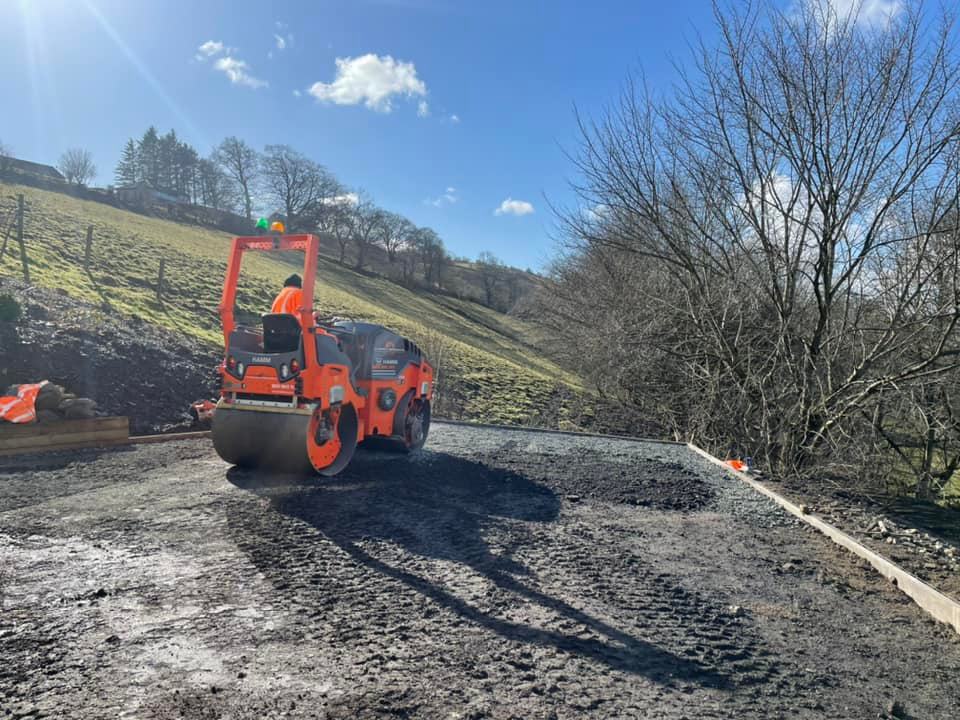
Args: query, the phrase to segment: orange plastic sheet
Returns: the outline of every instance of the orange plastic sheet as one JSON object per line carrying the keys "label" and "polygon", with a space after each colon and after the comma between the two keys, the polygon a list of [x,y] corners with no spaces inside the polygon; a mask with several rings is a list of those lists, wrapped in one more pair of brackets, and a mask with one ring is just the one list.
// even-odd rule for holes
{"label": "orange plastic sheet", "polygon": [[19,385],[17,396],[0,396],[0,421],[20,424],[34,422],[36,418],[36,412],[35,403],[38,395],[45,382]]}

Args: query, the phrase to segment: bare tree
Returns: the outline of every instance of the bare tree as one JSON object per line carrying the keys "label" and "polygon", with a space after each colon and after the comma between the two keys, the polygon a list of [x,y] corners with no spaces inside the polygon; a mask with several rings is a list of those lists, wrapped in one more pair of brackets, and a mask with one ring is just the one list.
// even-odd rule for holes
{"label": "bare tree", "polygon": [[199,203],[205,206],[223,210],[235,208],[230,178],[226,176],[219,165],[213,161],[201,159],[197,164],[196,176],[198,188],[197,192]]}
{"label": "bare tree", "polygon": [[340,187],[333,176],[323,167],[286,145],[267,145],[262,161],[262,172],[265,186],[270,198],[282,208],[286,216],[288,230],[305,229],[302,217],[324,200],[335,197]]}
{"label": "bare tree", "polygon": [[226,176],[235,184],[245,217],[252,221],[253,195],[260,179],[261,161],[259,153],[244,141],[236,137],[232,136],[223,140],[214,151],[212,158]]}
{"label": "bare tree", "polygon": [[71,148],[61,155],[57,167],[68,183],[79,185],[85,185],[96,176],[96,169],[90,152],[84,149],[76,148]]}
{"label": "bare tree", "polygon": [[[960,467],[960,407],[956,377],[946,381],[937,378],[915,383],[902,391],[889,391],[882,393],[866,418],[885,446],[893,450],[903,467],[913,479],[913,493],[919,499],[935,499],[944,493]],[[899,480],[888,473],[886,478],[888,485]],[[888,489],[898,493],[904,488],[894,486]]]}
{"label": "bare tree", "polygon": [[385,216],[385,212],[373,204],[368,198],[361,194],[359,201],[352,207],[353,221],[353,239],[357,247],[357,252],[355,268],[361,271],[365,266],[367,252],[375,237],[380,235]]}
{"label": "bare tree", "polygon": [[418,257],[416,247],[411,243],[398,251],[397,256],[397,261],[401,270],[401,280],[404,285],[411,287],[415,284],[415,279]]}
{"label": "bare tree", "polygon": [[355,218],[352,206],[349,202],[340,202],[334,201],[329,204],[324,213],[321,228],[332,235],[338,244],[339,252],[338,261],[341,265],[345,264],[346,252],[353,239]]}
{"label": "bare tree", "polygon": [[520,271],[514,268],[507,268],[504,278],[506,283],[510,309],[512,310],[517,305],[524,296],[525,291],[529,286],[529,282],[525,283],[524,278]]}
{"label": "bare tree", "polygon": [[700,48],[674,97],[659,102],[630,82],[618,102],[596,122],[581,121],[583,140],[577,163],[581,209],[563,214],[570,250],[554,269],[549,306],[568,321],[600,325],[579,336],[584,362],[602,366],[604,357],[622,358],[622,367],[603,369],[605,379],[680,435],[723,449],[741,447],[783,472],[827,467],[856,473],[843,458],[862,439],[855,436],[864,413],[884,394],[947,378],[957,372],[960,285],[957,169],[960,165],[960,68],[950,48],[952,21],[926,22],[912,3],[881,28],[869,26],[825,0],[810,0],[783,14],[771,3],[751,3],[742,14],[715,12],[721,49]]}
{"label": "bare tree", "polygon": [[477,269],[479,272],[482,286],[484,291],[485,303],[488,307],[494,307],[495,293],[503,278],[504,272],[504,267],[502,262],[492,253],[488,251],[482,251],[478,257],[476,264]]}
{"label": "bare tree", "polygon": [[377,237],[380,245],[386,250],[388,257],[388,262],[392,264],[396,261],[398,251],[408,243],[416,228],[414,224],[406,218],[396,213],[383,211]]}
{"label": "bare tree", "polygon": [[444,269],[448,263],[448,259],[443,242],[437,233],[432,228],[419,228],[414,235],[413,243],[417,257],[422,266],[424,282],[429,286],[434,286],[442,287]]}

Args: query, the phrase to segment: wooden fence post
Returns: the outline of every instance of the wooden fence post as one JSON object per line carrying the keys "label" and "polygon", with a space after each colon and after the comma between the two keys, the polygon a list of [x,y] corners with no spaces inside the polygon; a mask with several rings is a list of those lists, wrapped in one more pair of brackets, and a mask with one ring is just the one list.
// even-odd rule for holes
{"label": "wooden fence post", "polygon": [[16,211],[12,209],[6,219],[7,221],[5,226],[3,244],[0,248],[0,261],[2,261],[5,255],[9,238],[14,226]]}
{"label": "wooden fence post", "polygon": [[17,239],[19,244],[25,284],[30,285],[29,266],[24,239],[23,229],[24,221],[24,198],[23,194],[18,194],[18,201]]}
{"label": "wooden fence post", "polygon": [[84,269],[89,272],[89,265],[92,247],[93,235],[93,226],[88,226],[86,236],[84,260]]}
{"label": "wooden fence post", "polygon": [[161,258],[160,260],[158,276],[156,288],[156,292],[157,300],[162,302],[162,289],[164,277],[165,265],[165,259]]}

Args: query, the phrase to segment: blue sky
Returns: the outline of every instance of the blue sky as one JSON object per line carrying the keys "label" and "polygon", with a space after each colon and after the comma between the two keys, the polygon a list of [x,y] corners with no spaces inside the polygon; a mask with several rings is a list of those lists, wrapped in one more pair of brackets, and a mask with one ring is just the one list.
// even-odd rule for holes
{"label": "blue sky", "polygon": [[445,0],[386,0],[255,2],[236,0],[2,0],[0,26],[6,30],[0,48],[0,91],[6,109],[0,116],[0,140],[20,157],[53,164],[67,147],[88,147],[98,165],[97,185],[109,184],[123,143],[152,124],[162,131],[172,128],[205,155],[223,136],[238,135],[260,149],[266,143],[288,143],[329,168],[347,185],[366,190],[378,204],[437,230],[453,253],[473,257],[488,249],[515,266],[541,268],[551,253],[554,222],[547,202],[572,203],[567,183],[573,169],[563,150],[576,148],[574,103],[589,116],[615,97],[628,69],[642,67],[653,86],[667,89],[674,75],[670,58],[686,58],[688,41],[699,31],[712,35],[710,8],[707,0],[581,2],[456,2]]}

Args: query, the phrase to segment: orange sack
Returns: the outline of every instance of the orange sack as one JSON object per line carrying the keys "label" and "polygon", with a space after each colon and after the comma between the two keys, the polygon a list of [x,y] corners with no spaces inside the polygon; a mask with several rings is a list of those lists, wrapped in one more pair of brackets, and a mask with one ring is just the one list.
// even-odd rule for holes
{"label": "orange sack", "polygon": [[0,397],[0,420],[18,424],[34,422],[36,418],[35,402],[40,391],[46,382],[18,385],[18,396],[8,396]]}

